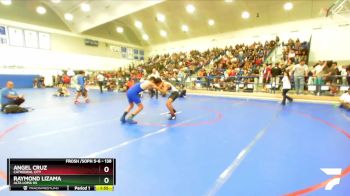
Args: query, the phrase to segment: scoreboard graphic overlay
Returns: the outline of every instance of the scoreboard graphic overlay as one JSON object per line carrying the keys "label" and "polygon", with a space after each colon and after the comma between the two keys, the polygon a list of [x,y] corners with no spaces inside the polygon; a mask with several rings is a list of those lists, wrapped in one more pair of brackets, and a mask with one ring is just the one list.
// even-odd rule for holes
{"label": "scoreboard graphic overlay", "polygon": [[70,158],[66,159],[7,159],[7,177],[8,175],[7,184],[9,187],[10,191],[113,191],[116,180],[115,171],[116,173],[116,163],[115,159],[109,158]]}

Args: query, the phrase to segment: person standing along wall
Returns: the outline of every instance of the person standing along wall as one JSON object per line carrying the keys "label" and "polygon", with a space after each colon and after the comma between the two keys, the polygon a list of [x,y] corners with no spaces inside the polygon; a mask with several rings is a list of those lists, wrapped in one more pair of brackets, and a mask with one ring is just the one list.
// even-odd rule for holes
{"label": "person standing along wall", "polygon": [[304,89],[305,79],[307,72],[306,68],[304,68],[308,66],[305,66],[305,62],[303,59],[299,64],[295,65],[293,69],[294,73],[294,79],[296,94],[302,94],[304,93]]}
{"label": "person standing along wall", "polygon": [[97,79],[98,85],[100,89],[100,92],[102,95],[103,91],[103,86],[105,78],[102,73],[100,73],[97,75]]}
{"label": "person standing along wall", "polygon": [[276,91],[279,87],[280,79],[280,77],[282,73],[282,69],[280,67],[279,63],[275,63],[274,67],[272,67],[271,72],[272,79],[271,83],[271,87],[274,93],[275,93],[275,89]]}

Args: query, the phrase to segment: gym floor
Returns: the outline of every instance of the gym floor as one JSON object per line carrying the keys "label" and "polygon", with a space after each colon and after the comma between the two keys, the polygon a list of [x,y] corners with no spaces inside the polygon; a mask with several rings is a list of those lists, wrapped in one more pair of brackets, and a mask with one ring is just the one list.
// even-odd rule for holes
{"label": "gym floor", "polygon": [[[135,119],[140,124],[136,125],[121,124],[119,119],[128,102],[124,93],[105,93],[101,95],[97,90],[90,90],[91,103],[74,105],[72,97],[53,97],[54,89],[19,89],[18,92],[25,95],[26,99],[24,106],[36,108],[32,112],[20,114],[0,114],[0,195],[8,196],[19,195],[56,195],[69,196],[82,195],[159,196],[198,196],[202,195],[255,196],[294,195],[341,196],[350,195],[350,155],[350,113],[330,105],[294,102],[283,107],[276,101],[269,101],[188,95],[175,101],[174,105],[179,113],[176,121],[168,121],[165,104],[166,98],[152,99],[146,93],[142,99],[145,108]],[[114,192],[105,193],[91,192],[9,192],[6,186],[6,158],[69,158],[86,157],[108,157],[117,159],[117,184]],[[320,168],[342,168],[341,176],[331,176],[324,173]],[[340,177],[340,183],[331,190],[325,190],[325,186],[335,177]]]}

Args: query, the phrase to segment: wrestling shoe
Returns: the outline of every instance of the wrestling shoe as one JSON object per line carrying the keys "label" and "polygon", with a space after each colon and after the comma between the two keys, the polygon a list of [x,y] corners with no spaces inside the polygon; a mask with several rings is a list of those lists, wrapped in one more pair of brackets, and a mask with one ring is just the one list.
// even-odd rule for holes
{"label": "wrestling shoe", "polygon": [[121,122],[124,123],[126,122],[125,116],[124,118],[123,115],[120,119]]}
{"label": "wrestling shoe", "polygon": [[128,119],[125,121],[129,124],[137,124],[137,122],[132,119]]}
{"label": "wrestling shoe", "polygon": [[170,116],[168,120],[176,120],[176,116],[174,115],[175,116]]}

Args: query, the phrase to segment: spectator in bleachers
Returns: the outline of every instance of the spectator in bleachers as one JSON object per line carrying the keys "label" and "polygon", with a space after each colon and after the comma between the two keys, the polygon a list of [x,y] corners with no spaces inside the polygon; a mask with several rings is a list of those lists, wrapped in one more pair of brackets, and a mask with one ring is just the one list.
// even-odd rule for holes
{"label": "spectator in bleachers", "polygon": [[177,75],[180,85],[185,85],[186,75],[186,73],[185,73],[183,68],[179,69],[179,70]]}
{"label": "spectator in bleachers", "polygon": [[290,50],[289,54],[288,55],[288,59],[294,58],[292,59],[294,59],[296,55],[294,50]]}
{"label": "spectator in bleachers", "polygon": [[[131,65],[126,69],[120,69],[115,72],[110,72],[106,74],[106,78],[115,78],[119,82],[118,86],[122,87],[129,78],[139,80],[154,69],[158,70],[162,78],[177,82],[184,83],[187,77],[192,75],[200,80],[208,86],[214,86],[207,83],[216,82],[215,78],[225,78],[220,82],[224,84],[225,88],[229,89],[232,83],[237,84],[238,81],[246,83],[250,82],[261,83],[267,84],[271,82],[271,66],[263,66],[264,62],[269,54],[277,45],[278,39],[275,40],[266,40],[265,43],[255,42],[249,45],[245,44],[238,44],[231,46],[227,46],[223,48],[214,48],[201,52],[194,50],[186,53],[181,52],[170,54],[157,55],[150,57],[141,64],[137,66]],[[298,40],[295,41],[291,39],[284,46],[285,59],[289,62],[285,62],[286,66],[294,66],[293,62],[307,59],[307,43],[302,43]],[[254,76],[258,76],[257,71],[260,70],[260,79],[248,79],[245,77]],[[292,59],[288,59],[288,53],[294,54]]]}
{"label": "spectator in bleachers", "polygon": [[308,59],[307,55],[305,50],[302,50],[298,56],[297,55],[298,62],[305,61],[305,63]]}
{"label": "spectator in bleachers", "polygon": [[285,69],[289,71],[293,69],[294,65],[294,58],[290,58],[292,59],[288,59],[285,66]]}
{"label": "spectator in bleachers", "polygon": [[152,72],[149,76],[148,78],[152,77],[156,78],[160,78],[160,75],[158,71],[154,68],[153,67]]}

